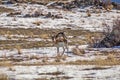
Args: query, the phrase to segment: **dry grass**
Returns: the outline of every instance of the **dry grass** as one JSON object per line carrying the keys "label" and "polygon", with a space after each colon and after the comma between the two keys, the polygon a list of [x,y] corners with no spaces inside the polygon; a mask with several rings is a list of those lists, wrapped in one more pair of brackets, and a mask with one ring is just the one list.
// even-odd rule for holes
{"label": "dry grass", "polygon": [[5,66],[9,67],[13,66],[12,61],[8,60],[4,60],[4,59],[0,61],[0,66]]}
{"label": "dry grass", "polygon": [[[44,47],[48,46],[47,47],[51,46],[52,42],[47,39],[51,39],[50,34],[52,34],[53,31],[58,32],[62,31],[66,32],[67,36],[75,36],[75,37],[68,39],[72,42],[69,42],[69,45],[75,45],[76,43],[80,45],[82,44],[86,44],[84,43],[88,42],[88,39],[90,42],[89,34],[93,35],[94,36],[98,35],[96,34],[101,34],[99,33],[94,34],[93,32],[92,32],[80,30],[62,29],[64,30],[56,29],[37,29],[39,28],[29,29],[31,28],[26,29],[20,28],[16,29],[0,28],[0,35],[7,35],[7,38],[11,39],[9,40],[2,40],[0,41],[1,47],[1,49],[11,49],[16,48],[16,45],[19,45],[21,49],[22,48],[25,48],[23,49],[27,48],[40,47]],[[30,38],[35,38],[44,39],[41,41],[27,41],[26,39],[30,40],[28,39]],[[19,37],[11,36],[12,35],[18,35],[29,36],[27,37],[21,37],[17,36]],[[81,35],[85,37],[85,39],[80,39],[76,36],[81,36]],[[13,38],[17,39],[19,40],[12,40]],[[10,45],[7,45],[8,44]]]}
{"label": "dry grass", "polygon": [[15,71],[15,70],[12,66],[8,68],[8,71]]}
{"label": "dry grass", "polygon": [[49,39],[49,37],[50,39],[49,34],[41,34],[40,37],[44,39]]}
{"label": "dry grass", "polygon": [[[6,66],[12,68],[10,67],[16,65],[29,66],[33,66],[48,65],[61,65],[59,64],[66,65],[95,65],[99,67],[100,66],[104,66],[109,65],[107,66],[116,65],[120,65],[120,60],[116,58],[114,54],[108,54],[106,59],[101,58],[100,55],[96,55],[99,56],[95,58],[97,59],[91,60],[79,60],[67,62],[64,62],[64,59],[65,61],[68,56],[64,55],[63,56],[59,55],[58,55],[53,59],[56,61],[49,62],[50,57],[46,56],[45,56],[41,58],[38,58],[42,60],[42,62],[30,63],[26,63],[28,62],[24,63],[20,63],[19,65],[19,62],[12,60],[13,61],[5,60],[4,60],[0,62],[0,66]],[[10,64],[13,63],[16,62],[16,64]]]}
{"label": "dry grass", "polygon": [[20,55],[22,54],[20,46],[16,46],[16,48],[18,52],[19,56]]}
{"label": "dry grass", "polygon": [[113,5],[108,5],[104,7],[105,9],[105,10],[109,11],[113,9]]}
{"label": "dry grass", "polygon": [[37,80],[50,80],[46,78],[37,78],[39,79],[34,79]]}
{"label": "dry grass", "polygon": [[0,13],[9,12],[13,12],[14,10],[9,8],[1,7],[0,8]]}
{"label": "dry grass", "polygon": [[41,73],[38,75],[63,75],[65,73],[58,71],[50,73]]}
{"label": "dry grass", "polygon": [[114,62],[118,59],[116,59],[114,54],[108,54],[107,59],[111,60],[112,61]]}
{"label": "dry grass", "polygon": [[62,55],[61,54],[57,54],[55,58],[55,62],[61,62],[61,59]]}
{"label": "dry grass", "polygon": [[28,56],[28,57],[30,60],[35,59],[37,60],[40,59],[39,56],[35,55],[31,55],[33,56]]}
{"label": "dry grass", "polygon": [[82,70],[105,70],[110,68],[112,67],[104,67],[100,66],[96,66],[92,68],[86,68]]}
{"label": "dry grass", "polygon": [[59,76],[55,77],[52,77],[48,80],[68,80],[73,78],[74,77],[65,76],[57,77]]}
{"label": "dry grass", "polygon": [[57,77],[52,77],[48,79],[49,78],[39,78],[34,80],[68,80],[74,77],[64,76],[59,77],[55,76]]}
{"label": "dry grass", "polygon": [[32,23],[36,25],[39,26],[43,23],[40,21],[36,21]]}
{"label": "dry grass", "polygon": [[91,14],[89,10],[87,10],[86,15],[87,13],[87,17],[91,17]]}
{"label": "dry grass", "polygon": [[[2,35],[6,35],[7,34],[9,38],[10,39],[12,40],[9,40],[4,40],[0,41],[1,46],[2,44],[1,49],[12,49],[16,47],[16,45],[18,45],[22,48],[29,48],[38,47],[43,46],[41,47],[46,46],[51,46],[52,42],[51,44],[50,41],[47,40],[43,41],[33,41],[35,42],[31,41],[27,41],[24,39],[27,39],[27,38],[22,37],[18,38],[20,37],[13,37],[10,35],[14,35],[19,34],[17,35],[31,36],[29,37],[28,38],[29,39],[30,38],[35,38],[33,37],[37,38],[46,39],[50,39],[49,35],[49,33],[50,35],[53,30],[38,29],[37,28],[35,29],[20,29],[22,28],[17,29],[13,29],[1,28],[0,31],[1,36]],[[12,38],[16,38],[19,40],[13,40],[12,39]],[[55,31],[57,31],[56,29]],[[7,45],[8,44],[10,45]]]}
{"label": "dry grass", "polygon": [[68,0],[20,0],[17,2],[24,3],[22,2],[27,3],[28,2],[40,4],[46,4],[52,1],[62,1],[60,2],[66,1],[70,1]]}
{"label": "dry grass", "polygon": [[86,54],[85,53],[84,49],[77,48],[79,47],[77,45],[76,47],[72,49],[73,54],[81,56],[80,55]]}
{"label": "dry grass", "polygon": [[67,55],[63,55],[61,58],[62,60],[66,60],[68,56]]}
{"label": "dry grass", "polygon": [[0,80],[9,80],[7,75],[2,73],[0,73]]}
{"label": "dry grass", "polygon": [[49,57],[46,55],[45,54],[42,60],[43,63],[48,63]]}
{"label": "dry grass", "polygon": [[63,61],[66,60],[68,56],[67,55],[57,54],[55,58],[55,63],[58,62],[62,62],[62,59]]}
{"label": "dry grass", "polygon": [[79,60],[72,62],[73,61],[69,62],[68,62],[65,64],[78,65],[96,65],[100,66],[111,65],[109,66],[114,65],[120,65],[120,60],[115,59],[111,58],[113,59],[104,59],[98,58],[96,59],[91,61],[83,60]]}

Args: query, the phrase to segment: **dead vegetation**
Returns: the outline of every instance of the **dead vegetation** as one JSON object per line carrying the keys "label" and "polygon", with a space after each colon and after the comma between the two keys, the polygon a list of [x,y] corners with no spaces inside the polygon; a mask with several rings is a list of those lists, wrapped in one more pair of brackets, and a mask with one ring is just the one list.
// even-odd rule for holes
{"label": "dead vegetation", "polygon": [[91,17],[91,13],[90,10],[88,10],[86,11],[87,17]]}
{"label": "dead vegetation", "polygon": [[76,47],[72,49],[73,54],[81,56],[80,55],[86,54],[85,53],[84,49],[80,49],[78,45],[76,45]]}
{"label": "dead vegetation", "polygon": [[16,46],[16,48],[18,52],[19,56],[20,55],[22,54],[20,46]]}
{"label": "dead vegetation", "polygon": [[14,15],[20,15],[22,13],[19,11],[11,11],[13,12],[9,12],[7,15],[7,16],[14,17]]}
{"label": "dead vegetation", "polygon": [[[98,66],[105,66],[105,65],[110,65],[111,66],[111,65],[120,65],[120,54],[119,54],[119,51],[115,50],[114,49],[110,51],[105,50],[105,51],[100,51],[98,50],[98,51],[96,50],[96,52],[94,52],[94,56],[96,56],[96,58],[92,60],[77,60],[72,62],[72,61],[65,64],[74,64],[74,65],[98,65]],[[100,56],[106,56],[106,58],[104,58]],[[89,54],[89,53],[85,53],[85,54]],[[91,49],[90,51],[92,51]],[[79,49],[79,48],[78,48]],[[94,51],[94,50],[93,50]]]}
{"label": "dead vegetation", "polygon": [[[28,3],[29,2],[33,4],[37,3],[38,4],[45,4],[43,5],[47,4],[52,1],[59,1],[57,0],[16,0],[18,1],[14,0],[10,0],[11,3]],[[67,0],[58,0],[61,1],[69,1]]]}
{"label": "dead vegetation", "polygon": [[[28,59],[26,61],[32,60],[34,59],[42,61],[40,62],[30,63],[26,62],[22,63],[20,62],[24,61],[22,57],[22,61],[21,58],[17,60],[16,61],[13,57],[13,60],[11,56],[11,59],[5,58],[5,60],[3,60],[0,62],[0,66],[5,66],[10,67],[16,65],[28,66],[32,66],[35,65],[33,66],[46,65],[61,65],[59,64],[66,65],[89,65],[104,66],[109,66],[116,65],[120,65],[120,57],[117,56],[120,56],[116,54],[119,54],[114,52],[110,53],[110,52],[105,54],[101,52],[100,54],[95,53],[94,56],[96,56],[96,58],[92,60],[82,60],[78,59],[75,61],[70,61],[66,62],[67,58],[71,58],[70,57],[66,55],[61,55],[63,56],[59,55],[59,54],[54,57],[49,57],[45,55],[42,57],[32,56]],[[103,56],[107,56],[105,58],[101,57]],[[85,54],[81,55],[84,56],[84,55]],[[79,56],[81,56],[80,54]],[[52,62],[51,60],[52,58]]]}
{"label": "dead vegetation", "polygon": [[6,74],[0,73],[0,80],[9,80],[8,76]]}
{"label": "dead vegetation", "polygon": [[92,68],[87,68],[82,70],[104,70],[112,68],[110,67],[104,67],[100,66],[96,66]]}
{"label": "dead vegetation", "polygon": [[65,80],[72,79],[74,77],[64,76],[56,77],[58,76],[54,77],[48,78],[39,78],[34,80]]}
{"label": "dead vegetation", "polygon": [[[19,46],[22,50],[22,48],[31,48],[35,47],[33,48],[42,47],[47,47],[52,46],[52,42],[49,40],[51,40],[50,33],[51,35],[53,31],[55,32],[59,32],[63,31],[66,32],[67,37],[68,36],[74,36],[71,38],[69,38],[70,42],[69,41],[69,45],[73,45],[77,44],[80,45],[84,44],[90,40],[92,39],[89,38],[91,35],[96,36],[102,33],[96,33],[98,32],[94,33],[89,31],[77,30],[67,29],[67,28],[62,30],[58,29],[46,29],[30,28],[26,29],[20,28],[16,29],[18,28],[7,29],[9,28],[0,28],[0,35],[4,35],[2,36],[6,35],[5,38],[6,36],[7,40],[0,40],[0,45],[1,43],[0,49],[13,49],[17,47],[15,46]],[[39,41],[31,41],[28,39],[32,39],[34,40],[35,38],[42,39]],[[80,39],[79,36],[85,36],[85,38],[84,39]],[[36,25],[40,24],[38,23],[40,22],[36,23]],[[18,35],[18,36],[14,36],[14,35]],[[22,34],[22,37],[19,36],[21,36]],[[18,40],[13,40],[16,39]]]}
{"label": "dead vegetation", "polygon": [[105,59],[98,58],[94,60],[89,61],[83,60],[78,60],[73,62],[69,62],[65,64],[78,65],[96,65],[103,66],[110,65],[108,66],[116,65],[120,65],[120,60],[116,59],[112,57],[113,58],[109,58]]}
{"label": "dead vegetation", "polygon": [[4,59],[0,61],[0,66],[8,66],[9,67],[13,66],[12,61],[8,60],[4,60]]}
{"label": "dead vegetation", "polygon": [[[93,41],[94,46],[92,47],[98,48],[105,47],[106,48],[110,48],[115,46],[119,46],[120,44],[120,34],[119,36],[120,32],[119,33],[120,29],[120,18],[118,17],[117,19],[112,22],[114,23],[113,26],[110,26],[106,24],[104,24],[105,28],[105,30],[103,32],[103,37],[102,35],[100,39],[99,39],[96,37]],[[112,28],[111,29],[111,27],[112,27]]]}
{"label": "dead vegetation", "polygon": [[9,8],[1,7],[0,8],[0,13],[9,12],[13,12],[14,10]]}
{"label": "dead vegetation", "polygon": [[50,80],[46,78],[36,78],[38,79],[34,79],[37,80]]}
{"label": "dead vegetation", "polygon": [[41,73],[38,75],[63,75],[65,73],[58,71],[50,73]]}
{"label": "dead vegetation", "polygon": [[43,23],[40,21],[35,21],[37,22],[33,22],[33,24],[37,24],[35,25],[39,26]]}
{"label": "dead vegetation", "polygon": [[72,77],[66,76],[62,76],[60,77],[51,77],[50,80],[68,80],[74,78]]}

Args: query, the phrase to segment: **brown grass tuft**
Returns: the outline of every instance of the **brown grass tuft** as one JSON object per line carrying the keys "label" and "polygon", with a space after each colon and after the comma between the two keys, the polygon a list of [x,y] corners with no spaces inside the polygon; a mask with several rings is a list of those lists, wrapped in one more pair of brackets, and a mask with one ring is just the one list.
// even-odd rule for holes
{"label": "brown grass tuft", "polygon": [[[35,55],[30,56],[30,59],[38,59],[36,60],[40,59],[39,56]],[[29,56],[28,55],[28,57],[29,57]]]}
{"label": "brown grass tuft", "polygon": [[78,65],[92,65],[103,66],[110,65],[108,66],[115,65],[120,65],[120,60],[115,59],[113,60],[109,59],[105,59],[97,58],[97,59],[89,61],[90,60],[80,60],[68,62],[65,64]]}
{"label": "brown grass tuft", "polygon": [[34,79],[37,80],[50,80],[46,78],[36,78],[38,79]]}
{"label": "brown grass tuft", "polygon": [[49,38],[49,34],[41,34],[40,37],[44,39],[48,39]]}
{"label": "brown grass tuft", "polygon": [[19,56],[20,55],[22,54],[20,46],[16,46],[16,48],[18,52]]}
{"label": "brown grass tuft", "polygon": [[61,54],[57,54],[55,58],[55,62],[61,62],[62,55]]}
{"label": "brown grass tuft", "polygon": [[86,11],[88,17],[91,17],[91,14],[89,10]]}
{"label": "brown grass tuft", "polygon": [[108,59],[114,62],[115,60],[116,62],[115,55],[111,54],[110,54],[107,56],[107,60]]}
{"label": "brown grass tuft", "polygon": [[62,60],[66,60],[68,56],[67,55],[63,55],[61,58]]}
{"label": "brown grass tuft", "polygon": [[5,66],[9,67],[12,66],[12,61],[7,60],[4,60],[0,61],[0,66]]}
{"label": "brown grass tuft", "polygon": [[7,12],[13,12],[14,10],[9,8],[1,7],[0,8],[0,13]]}
{"label": "brown grass tuft", "polygon": [[45,55],[42,60],[43,63],[47,63],[49,58],[47,57],[49,56]]}
{"label": "brown grass tuft", "polygon": [[40,21],[36,21],[32,23],[38,26],[41,26],[39,25],[43,23]]}
{"label": "brown grass tuft", "polygon": [[108,11],[109,11],[113,9],[113,5],[108,5],[104,8]]}
{"label": "brown grass tuft", "polygon": [[7,75],[2,73],[0,73],[0,80],[9,80]]}
{"label": "brown grass tuft", "polygon": [[65,73],[58,71],[55,72],[49,73],[42,73],[38,75],[61,75]]}
{"label": "brown grass tuft", "polygon": [[76,47],[72,49],[73,54],[81,56],[80,55],[86,54],[85,53],[84,49],[77,48],[79,47],[77,45]]}
{"label": "brown grass tuft", "polygon": [[11,66],[7,69],[10,71],[15,71],[15,69]]}

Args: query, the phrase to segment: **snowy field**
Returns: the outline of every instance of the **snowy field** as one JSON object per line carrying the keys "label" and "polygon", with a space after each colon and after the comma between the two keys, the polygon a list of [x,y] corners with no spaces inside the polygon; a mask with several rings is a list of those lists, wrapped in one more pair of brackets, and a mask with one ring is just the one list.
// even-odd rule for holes
{"label": "snowy field", "polygon": [[[86,49],[85,54],[79,55],[81,56],[75,55],[73,54],[71,50],[74,46],[71,46],[69,52],[70,53],[64,53],[66,54],[62,57],[57,56],[56,51],[57,50],[53,47],[46,47],[35,49],[23,49],[21,50],[22,54],[18,54],[17,50],[10,50],[12,51],[6,50],[2,50],[0,51],[1,55],[0,61],[1,60],[0,66],[1,64],[0,70],[1,74],[7,74],[8,78],[8,79],[23,80],[27,80],[25,79],[32,80],[90,80],[88,79],[95,80],[115,80],[119,80],[120,78],[120,68],[119,64],[120,55],[118,55],[110,56],[111,53],[110,52],[116,51],[116,54],[120,52],[120,50],[116,48],[112,49],[103,49],[105,48],[99,49]],[[89,61],[93,61],[93,64],[89,63]],[[108,60],[109,61],[108,63],[108,64],[104,62]],[[81,61],[81,63],[76,63],[77,61]],[[85,45],[82,46],[79,46],[80,48],[84,46],[85,49]],[[84,61],[88,61],[88,63],[84,63]],[[111,66],[111,63],[109,65],[109,62],[111,62],[113,63]],[[106,52],[106,54],[104,54],[101,52]],[[95,64],[94,62],[95,60]],[[117,61],[118,63],[116,63]]]}
{"label": "snowy field", "polygon": [[[105,30],[106,28],[105,24],[106,24],[112,27],[113,23],[113,19],[114,20],[120,17],[120,10],[112,10],[108,12],[104,10],[95,10],[89,7],[84,8],[86,9],[75,8],[69,11],[67,10],[60,9],[54,8],[50,8],[46,6],[42,5],[34,4],[12,4],[8,5],[0,5],[0,7],[3,7],[7,9],[11,9],[14,11],[10,12],[0,12],[0,28],[2,29],[0,33],[0,78],[2,73],[3,74],[7,75],[8,79],[9,80],[120,80],[120,49],[118,48],[87,48],[88,44],[89,43],[84,41],[87,40],[88,41],[88,37],[92,31],[97,37],[97,32],[101,32]],[[53,29],[57,31],[66,29],[66,28],[74,31],[70,33],[68,32],[67,36],[71,45],[69,45],[69,52],[64,52],[66,53],[62,56],[58,55],[55,47],[47,46],[45,45],[49,43],[43,43],[45,44],[43,45],[47,47],[41,47],[41,43],[46,42],[51,42],[51,40],[48,36],[50,31],[46,32],[46,34],[41,36],[42,33],[45,33],[44,29],[46,30]],[[76,55],[74,54],[73,49],[76,47],[72,43],[78,42],[79,40],[83,41],[79,47],[80,51],[82,49],[85,51],[84,54]],[[34,31],[34,29],[40,31],[37,29],[41,29],[41,34],[39,34],[35,35],[27,31],[28,30]],[[22,48],[23,49],[16,49],[12,46],[17,45],[21,45],[24,44]],[[89,9],[91,12],[91,16],[88,16],[86,12]],[[82,31],[88,31],[87,35],[83,34],[82,35]],[[27,46],[25,45],[30,46],[30,48],[25,49],[23,48]],[[13,47],[10,50],[7,46]],[[32,46],[32,48],[31,45],[35,45],[37,44],[37,47]],[[25,30],[27,34],[23,34]],[[30,45],[29,45],[25,44],[27,43],[32,44]],[[20,33],[19,31],[23,31],[23,32]],[[36,15],[40,15],[38,16],[36,18]],[[19,54],[19,50],[20,52],[22,54]],[[18,29],[15,31],[13,30]],[[77,34],[80,33],[81,35]],[[37,42],[36,44],[34,43]]]}
{"label": "snowy field", "polygon": [[[7,14],[11,14],[9,13],[5,13],[0,15],[1,16],[0,21],[1,21],[0,24],[1,27],[16,28],[48,28],[59,29],[68,28],[79,29],[83,29],[93,31],[103,31],[103,30],[105,26],[103,24],[113,25],[113,20],[114,20],[120,16],[120,11],[116,10],[113,10],[109,12],[102,11],[97,11],[102,13],[93,13],[92,12],[91,17],[87,17],[86,10],[90,9],[92,8],[79,9],[74,9],[71,11],[67,11],[60,9],[50,9],[47,7],[42,5],[32,4],[21,4],[19,5],[1,5],[1,7],[3,7],[10,8],[16,10],[12,13],[16,13],[18,12],[19,14],[12,15],[7,17]],[[45,16],[33,17],[27,17],[28,15],[35,16],[37,14],[41,14],[46,15],[50,12],[52,15],[56,15],[60,18],[50,18]],[[33,24],[36,22],[40,22],[40,25]],[[94,11],[95,10],[91,11],[94,12]]]}
{"label": "snowy field", "polygon": [[76,65],[78,66],[74,65],[50,65],[46,66],[15,66],[10,69],[7,67],[2,68],[1,66],[0,70],[1,72],[6,73],[9,75],[10,79],[11,80],[11,79],[18,80],[27,80],[25,79],[30,80],[118,80],[120,79],[119,74],[120,76],[120,66],[111,66],[113,67],[109,66],[99,67],[91,65]]}

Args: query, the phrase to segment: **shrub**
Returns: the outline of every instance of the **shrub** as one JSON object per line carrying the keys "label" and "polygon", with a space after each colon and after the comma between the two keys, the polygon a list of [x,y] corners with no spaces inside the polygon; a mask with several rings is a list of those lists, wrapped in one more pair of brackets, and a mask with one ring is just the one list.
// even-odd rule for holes
{"label": "shrub", "polygon": [[[106,24],[102,25],[105,26],[105,30],[103,30],[103,35],[99,41],[100,42],[95,43],[97,42],[93,41],[93,45],[94,43],[93,47],[98,47],[96,48],[100,47],[98,48],[103,47],[104,47],[108,48],[116,46],[120,46],[120,34],[119,36],[120,32],[120,19],[118,16],[118,19],[114,20],[113,23],[113,27]],[[95,38],[94,40],[96,40]]]}

